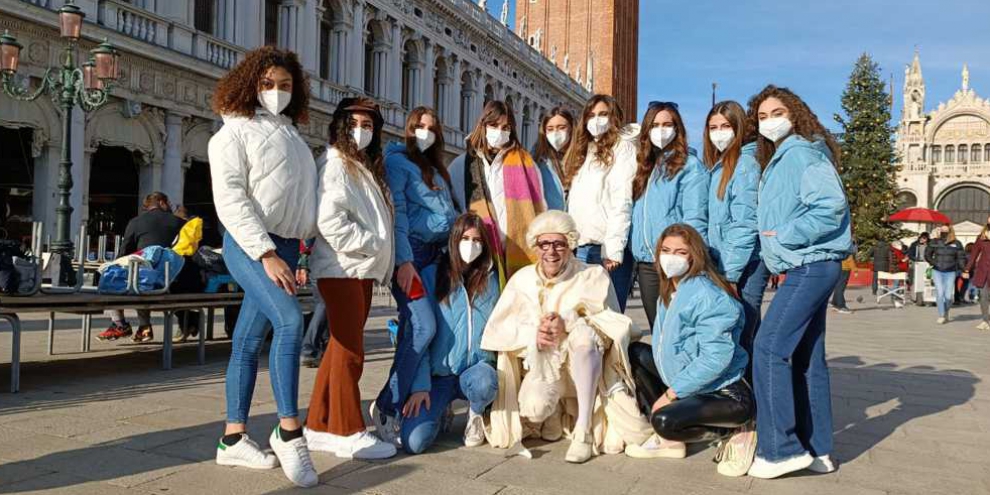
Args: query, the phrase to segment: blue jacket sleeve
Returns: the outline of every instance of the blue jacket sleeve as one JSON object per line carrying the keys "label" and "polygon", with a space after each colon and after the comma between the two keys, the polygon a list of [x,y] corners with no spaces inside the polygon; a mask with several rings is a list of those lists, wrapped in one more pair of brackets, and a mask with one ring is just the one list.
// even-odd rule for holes
{"label": "blue jacket sleeve", "polygon": [[710,183],[710,175],[700,162],[692,156],[688,158],[686,174],[681,185],[682,189],[681,196],[683,217],[682,221],[696,229],[707,244],[708,240],[708,191]]}
{"label": "blue jacket sleeve", "polygon": [[794,250],[814,246],[821,240],[832,236],[842,225],[848,206],[846,195],[838,175],[831,162],[821,159],[807,165],[801,174],[800,183],[800,201],[806,207],[807,211],[782,227],[776,232],[777,242],[787,249]]}
{"label": "blue jacket sleeve", "polygon": [[687,397],[695,394],[718,379],[731,364],[735,351],[736,344],[733,338],[733,333],[742,315],[739,305],[730,300],[728,294],[713,300],[705,298],[700,301],[694,310],[696,338],[700,353],[673,379],[670,385],[678,397]]}
{"label": "blue jacket sleeve", "polygon": [[[741,275],[752,256],[757,244],[758,236],[757,200],[760,176],[757,168],[748,166],[742,167],[743,163],[738,163],[732,182],[732,198],[729,208],[732,220],[724,228],[724,241],[727,246],[726,253],[722,261],[726,272],[727,279],[733,283],[738,282]],[[747,158],[741,157],[740,162]]]}
{"label": "blue jacket sleeve", "polygon": [[406,195],[406,188],[408,180],[408,175],[398,162],[401,158],[393,154],[386,161],[386,179],[392,196],[394,209],[395,257],[395,267],[414,260],[412,249],[409,240],[409,229],[408,206]]}

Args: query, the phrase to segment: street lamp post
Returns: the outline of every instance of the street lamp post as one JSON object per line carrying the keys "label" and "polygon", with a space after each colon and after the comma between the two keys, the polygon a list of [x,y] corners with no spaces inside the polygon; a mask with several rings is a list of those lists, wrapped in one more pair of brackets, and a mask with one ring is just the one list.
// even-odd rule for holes
{"label": "street lamp post", "polygon": [[61,157],[58,182],[59,203],[56,209],[56,235],[50,249],[68,259],[73,257],[73,243],[70,232],[72,208],[70,198],[73,183],[71,173],[72,163],[70,149],[72,112],[76,104],[85,112],[96,110],[107,102],[109,95],[119,76],[118,54],[111,44],[106,40],[90,52],[91,58],[80,66],[76,66],[76,47],[81,34],[82,20],[86,14],[69,0],[59,11],[61,37],[66,41],[61,66],[47,68],[37,89],[30,90],[15,83],[14,78],[18,68],[21,45],[6,31],[0,37],[0,75],[3,92],[15,100],[31,102],[47,92],[55,105],[62,109],[62,130]]}

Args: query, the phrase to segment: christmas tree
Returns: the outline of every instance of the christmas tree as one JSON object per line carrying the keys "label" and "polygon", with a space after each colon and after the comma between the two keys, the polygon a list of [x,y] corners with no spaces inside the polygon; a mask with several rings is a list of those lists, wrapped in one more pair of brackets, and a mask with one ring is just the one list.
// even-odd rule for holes
{"label": "christmas tree", "polygon": [[851,211],[853,236],[858,245],[860,260],[868,259],[874,245],[881,239],[890,241],[901,237],[902,231],[898,226],[887,222],[887,217],[896,211],[895,197],[897,190],[895,175],[898,170],[892,138],[893,130],[891,123],[891,97],[887,92],[877,63],[867,54],[863,54],[856,62],[841,100],[844,117],[837,114],[834,118],[842,126],[841,145],[842,153],[840,174],[844,183]]}

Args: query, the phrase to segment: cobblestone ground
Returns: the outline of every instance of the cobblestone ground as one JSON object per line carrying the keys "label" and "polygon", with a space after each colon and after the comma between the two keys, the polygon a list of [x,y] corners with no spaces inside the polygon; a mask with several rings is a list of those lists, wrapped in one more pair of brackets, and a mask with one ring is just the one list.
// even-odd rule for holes
{"label": "cobblestone ground", "polygon": [[[774,481],[724,478],[715,473],[711,447],[693,445],[686,460],[639,461],[620,456],[601,456],[580,467],[563,462],[567,442],[534,445],[534,459],[508,458],[490,447],[460,448],[458,432],[443,437],[431,453],[376,462],[342,461],[324,454],[313,454],[322,485],[305,493],[510,494],[798,493],[803,494],[990,494],[990,471],[986,468],[990,430],[990,332],[975,330],[979,312],[975,305],[956,309],[952,323],[937,327],[934,308],[880,308],[870,302],[853,304],[855,315],[829,314],[828,340],[839,472],[829,475],[800,474]],[[129,494],[279,494],[296,492],[278,470],[261,472],[216,466],[212,458],[223,420],[223,379],[229,342],[210,343],[206,366],[197,366],[194,345],[178,346],[175,370],[159,370],[160,344],[93,343],[93,353],[79,354],[78,318],[59,320],[54,357],[45,356],[45,321],[27,321],[21,394],[0,393],[0,493]],[[378,306],[367,329],[368,361],[361,385],[363,398],[370,401],[385,378],[392,354],[384,324],[393,311]],[[264,445],[276,411],[263,361],[253,405],[250,433]],[[307,406],[315,370],[303,369],[300,406]],[[633,302],[628,312],[642,324],[646,321],[639,303]],[[0,341],[0,359],[9,359],[9,341],[5,334]],[[6,391],[9,364],[0,364],[0,382]],[[850,299],[869,298],[868,290],[850,290]],[[464,427],[461,414],[455,432]]]}

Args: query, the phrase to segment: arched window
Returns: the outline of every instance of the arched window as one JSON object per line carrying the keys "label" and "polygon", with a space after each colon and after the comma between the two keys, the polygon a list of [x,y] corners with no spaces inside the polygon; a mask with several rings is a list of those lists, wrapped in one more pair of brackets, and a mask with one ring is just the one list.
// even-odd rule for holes
{"label": "arched window", "polygon": [[364,90],[367,95],[372,96],[376,96],[375,79],[376,79],[374,46],[376,42],[373,30],[369,24],[366,30],[364,52],[365,57],[364,64]]}
{"label": "arched window", "polygon": [[990,209],[990,195],[983,188],[969,185],[965,185],[950,191],[940,199],[936,208],[950,218],[953,223],[957,223],[969,220],[979,225],[985,223],[987,219],[987,213]]}
{"label": "arched window", "polygon": [[[506,95],[505,99],[504,101],[510,112],[512,112],[512,113],[514,117],[516,116],[515,111],[514,102],[512,96],[513,95]],[[518,122],[518,118],[515,118],[516,122]]]}
{"label": "arched window", "polygon": [[216,0],[195,0],[194,5],[194,26],[197,30],[211,34],[215,34],[216,6]]}
{"label": "arched window", "polygon": [[330,79],[331,55],[331,51],[333,31],[333,25],[334,13],[329,4],[325,2],[325,10],[320,20],[319,33],[319,74],[322,79]]}
{"label": "arched window", "polygon": [[931,156],[932,164],[937,164],[942,162],[942,150],[941,146],[931,146]]}
{"label": "arched window", "polygon": [[486,104],[490,101],[495,99],[493,86],[490,84],[486,84],[484,92],[484,103]]}
{"label": "arched window", "polygon": [[411,107],[416,99],[415,95],[418,91],[418,81],[416,81],[417,76],[415,68],[418,56],[416,49],[416,43],[412,40],[408,40],[403,47],[402,70],[401,68],[402,82],[401,104],[407,109]]}
{"label": "arched window", "polygon": [[971,163],[981,163],[983,152],[982,146],[978,144],[974,144],[971,148]]}
{"label": "arched window", "polygon": [[945,147],[945,164],[951,164],[955,163],[955,148],[952,144]]}
{"label": "arched window", "polygon": [[968,155],[968,145],[959,145],[957,154],[958,158],[958,163],[963,164],[967,164],[969,156]]}
{"label": "arched window", "polygon": [[916,195],[911,192],[907,191],[901,191],[896,195],[895,200],[896,205],[898,210],[900,210],[917,206],[917,199]]}
{"label": "arched window", "polygon": [[523,107],[522,117],[521,136],[522,143],[524,148],[530,148],[531,143],[530,141],[531,119],[530,105],[527,105]]}
{"label": "arched window", "polygon": [[436,58],[435,65],[433,96],[433,105],[436,112],[442,118],[446,113],[446,95],[449,82],[448,77],[448,68],[446,59],[441,56]]}
{"label": "arched window", "polygon": [[461,78],[461,89],[460,122],[460,128],[465,132],[470,132],[473,122],[471,122],[472,118],[472,111],[474,96],[474,83],[470,71],[463,71]]}
{"label": "arched window", "polygon": [[265,45],[278,45],[278,23],[280,0],[265,0],[264,7],[264,39]]}
{"label": "arched window", "polygon": [[986,163],[990,163],[990,143],[988,143],[984,145],[984,156],[983,161]]}

